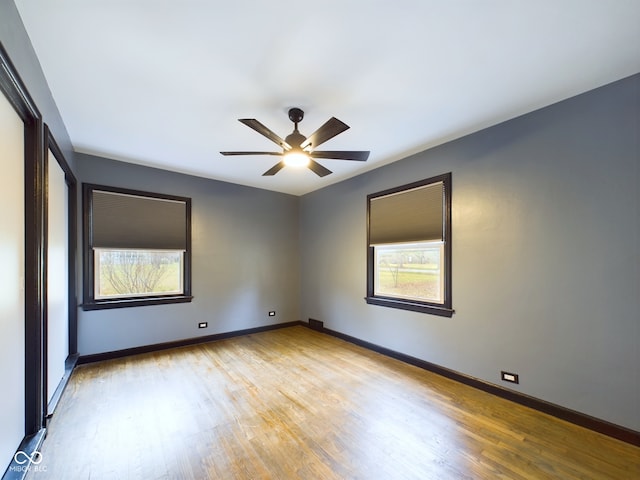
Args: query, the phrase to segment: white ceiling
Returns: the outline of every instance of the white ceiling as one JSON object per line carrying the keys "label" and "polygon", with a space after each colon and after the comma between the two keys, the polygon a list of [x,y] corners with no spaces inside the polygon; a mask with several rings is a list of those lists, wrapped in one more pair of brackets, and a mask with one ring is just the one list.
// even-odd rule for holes
{"label": "white ceiling", "polygon": [[[270,1],[248,0],[15,0],[76,151],[255,187],[301,195],[472,132],[625,77],[640,72],[640,0],[391,0],[274,0]],[[278,160],[277,156],[223,157],[219,150],[278,150],[278,146],[236,120],[254,117],[284,138],[293,128],[286,111],[296,105],[307,113],[299,129],[307,136],[333,115],[352,127],[323,145],[324,150],[371,150],[367,163],[327,160],[319,162],[335,173],[321,179],[309,170],[282,169],[274,178],[260,176]]]}

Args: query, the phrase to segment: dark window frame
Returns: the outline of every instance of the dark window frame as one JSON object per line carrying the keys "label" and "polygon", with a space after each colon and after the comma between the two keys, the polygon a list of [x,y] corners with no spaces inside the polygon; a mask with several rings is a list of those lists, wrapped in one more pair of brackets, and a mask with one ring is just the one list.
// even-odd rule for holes
{"label": "dark window frame", "polygon": [[[191,198],[101,185],[87,183],[83,183],[83,295],[84,301],[82,305],[83,310],[96,310],[118,308],[192,302],[191,289]],[[183,257],[183,294],[177,294],[150,296],[134,296],[123,298],[96,299],[94,290],[95,286],[94,279],[94,252],[92,238],[92,195],[94,190],[109,192],[119,194],[140,196],[163,200],[170,200],[184,202],[186,207],[186,247]]]}
{"label": "dark window frame", "polygon": [[[365,300],[367,304],[382,306],[447,317],[451,317],[454,312],[452,305],[452,268],[451,195],[452,187],[451,172],[367,195],[367,287]],[[444,210],[443,220],[444,266],[445,270],[444,279],[444,300],[442,304],[430,302],[377,295],[375,295],[375,247],[370,245],[369,237],[370,233],[370,208],[372,199],[406,191],[436,183],[442,182],[444,187]]]}

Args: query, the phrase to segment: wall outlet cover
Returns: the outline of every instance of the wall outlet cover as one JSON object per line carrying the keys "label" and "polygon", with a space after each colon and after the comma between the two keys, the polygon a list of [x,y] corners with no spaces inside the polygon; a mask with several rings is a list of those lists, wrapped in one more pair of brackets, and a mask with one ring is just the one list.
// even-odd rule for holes
{"label": "wall outlet cover", "polygon": [[501,379],[504,381],[512,383],[519,384],[519,375],[517,374],[504,371],[501,371]]}

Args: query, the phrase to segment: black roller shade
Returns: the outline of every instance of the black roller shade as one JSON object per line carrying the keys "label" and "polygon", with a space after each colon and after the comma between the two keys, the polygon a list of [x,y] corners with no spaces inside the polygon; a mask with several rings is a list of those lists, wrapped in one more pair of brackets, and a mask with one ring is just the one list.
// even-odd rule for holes
{"label": "black roller shade", "polygon": [[445,196],[444,183],[440,181],[435,183],[376,197],[370,199],[369,212],[369,245],[376,245],[407,242],[444,240],[444,220]]}
{"label": "black roller shade", "polygon": [[104,191],[93,189],[92,196],[91,223],[92,227],[92,248],[154,249],[162,250],[167,249],[187,250],[187,214],[186,203],[182,201]]}

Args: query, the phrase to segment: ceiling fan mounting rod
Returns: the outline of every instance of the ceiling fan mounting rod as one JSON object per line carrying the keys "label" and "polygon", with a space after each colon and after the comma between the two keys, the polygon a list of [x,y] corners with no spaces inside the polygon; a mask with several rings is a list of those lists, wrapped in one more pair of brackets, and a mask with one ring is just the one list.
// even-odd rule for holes
{"label": "ceiling fan mounting rod", "polygon": [[[291,108],[288,113],[289,114],[289,118],[294,124],[294,131],[289,135],[285,138],[285,142],[292,147],[289,151],[291,153],[304,154],[301,144],[306,140],[306,137],[299,132],[298,127],[298,123],[302,120],[304,116],[304,112],[299,108]],[[285,153],[287,153],[287,149],[285,149]]]}

